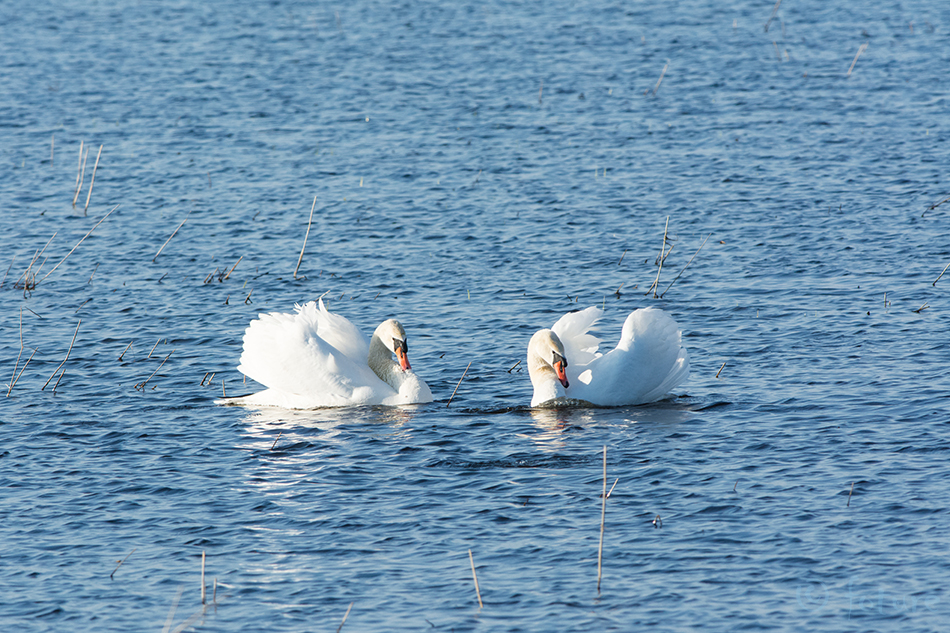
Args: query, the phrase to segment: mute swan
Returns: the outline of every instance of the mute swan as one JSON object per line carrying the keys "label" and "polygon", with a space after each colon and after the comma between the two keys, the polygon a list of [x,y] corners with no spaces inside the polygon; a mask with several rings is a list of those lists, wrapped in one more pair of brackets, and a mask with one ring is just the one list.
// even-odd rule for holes
{"label": "mute swan", "polygon": [[238,370],[269,388],[247,396],[218,400],[218,404],[235,404],[257,406],[273,406],[292,409],[355,405],[399,405],[431,402],[433,398],[428,385],[412,371],[407,355],[406,331],[398,321],[390,318],[379,325],[368,344],[364,335],[346,318],[329,312],[320,298],[319,303],[311,301],[302,306],[295,305],[296,314],[273,313],[263,314],[250,322],[243,339],[243,349]]}
{"label": "mute swan", "polygon": [[613,406],[648,403],[657,400],[688,377],[689,369],[688,353],[681,346],[681,334],[675,321],[664,311],[651,307],[635,310],[625,319],[620,340],[616,348],[605,354],[597,353],[600,340],[587,332],[604,313],[601,309],[591,307],[584,310],[563,315],[551,329],[541,329],[533,335],[528,346],[527,358],[529,373],[534,389],[531,406],[536,406],[554,399],[564,397],[600,406]]}

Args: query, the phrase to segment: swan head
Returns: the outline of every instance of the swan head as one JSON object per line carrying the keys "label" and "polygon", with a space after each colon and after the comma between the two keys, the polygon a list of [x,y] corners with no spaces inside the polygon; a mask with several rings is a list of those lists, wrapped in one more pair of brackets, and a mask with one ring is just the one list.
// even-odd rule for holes
{"label": "swan head", "polygon": [[375,331],[373,337],[379,340],[388,351],[395,354],[401,368],[404,371],[410,370],[411,366],[408,359],[408,352],[407,335],[402,325],[396,319],[388,319],[380,324]]}
{"label": "swan head", "polygon": [[553,373],[556,378],[565,389],[569,387],[569,383],[566,373],[568,364],[563,345],[557,335],[551,329],[542,329],[535,333],[529,343],[528,356],[529,375],[534,383],[545,379],[544,374]]}

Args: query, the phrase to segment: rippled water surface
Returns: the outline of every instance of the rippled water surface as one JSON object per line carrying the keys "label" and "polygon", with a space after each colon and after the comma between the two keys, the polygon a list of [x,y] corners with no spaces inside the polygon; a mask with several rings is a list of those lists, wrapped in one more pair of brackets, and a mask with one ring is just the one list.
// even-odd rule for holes
{"label": "rippled water surface", "polygon": [[[0,130],[0,367],[6,391],[0,412],[0,622],[27,631],[332,631],[363,631],[808,630],[942,630],[950,616],[949,276],[934,282],[950,260],[950,203],[930,209],[950,194],[950,5],[940,1],[858,3],[784,0],[765,31],[774,2],[548,2],[544,3],[66,2],[2,7]],[[214,398],[255,391],[236,370],[244,327],[260,312],[283,311],[325,293],[331,308],[369,332],[384,318],[398,317],[408,330],[413,367],[431,386],[437,402],[421,406],[285,412],[214,406]],[[522,357],[531,332],[589,304],[607,309],[599,333],[611,344],[631,309],[658,304],[679,322],[692,364],[691,378],[666,400],[639,408],[534,410]],[[608,483],[601,591],[596,590],[605,445]],[[216,605],[201,611],[201,552],[209,591],[217,580]],[[89,156],[74,209],[80,142]],[[313,223],[296,280],[294,273],[315,196]],[[651,295],[665,228],[669,252]],[[472,551],[484,608],[478,606],[468,551]]]}

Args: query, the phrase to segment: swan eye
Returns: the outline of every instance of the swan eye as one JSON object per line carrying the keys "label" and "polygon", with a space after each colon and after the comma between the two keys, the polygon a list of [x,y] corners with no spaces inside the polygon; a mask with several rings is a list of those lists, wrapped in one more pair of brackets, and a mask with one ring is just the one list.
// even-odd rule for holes
{"label": "swan eye", "polygon": [[562,363],[562,367],[566,368],[568,365],[567,359],[557,352],[553,352],[554,359],[552,365],[554,365],[558,363]]}
{"label": "swan eye", "polygon": [[394,353],[400,350],[404,353],[408,353],[408,348],[407,341],[396,338],[393,338],[393,347]]}

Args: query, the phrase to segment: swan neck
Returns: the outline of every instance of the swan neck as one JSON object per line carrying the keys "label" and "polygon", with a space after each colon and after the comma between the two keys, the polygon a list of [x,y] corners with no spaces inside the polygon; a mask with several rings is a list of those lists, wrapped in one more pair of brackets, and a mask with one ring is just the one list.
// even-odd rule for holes
{"label": "swan neck", "polygon": [[403,374],[401,367],[393,359],[393,354],[375,333],[370,342],[368,358],[368,365],[379,378],[391,386],[394,390],[398,391],[402,382]]}
{"label": "swan neck", "polygon": [[529,374],[534,390],[531,405],[536,406],[553,399],[565,396],[565,391],[558,379],[555,371],[551,364],[544,359],[537,350],[535,344],[529,345],[527,362]]}

